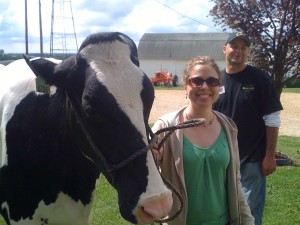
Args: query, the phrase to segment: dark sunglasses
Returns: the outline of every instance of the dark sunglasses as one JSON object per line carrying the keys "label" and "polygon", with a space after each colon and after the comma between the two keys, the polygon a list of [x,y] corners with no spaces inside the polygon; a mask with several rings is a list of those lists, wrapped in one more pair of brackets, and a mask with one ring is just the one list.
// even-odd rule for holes
{"label": "dark sunglasses", "polygon": [[206,82],[207,86],[214,87],[218,86],[219,84],[220,86],[220,80],[216,78],[212,77],[210,77],[205,80],[200,77],[193,77],[188,79],[188,84],[194,87],[198,87],[203,85],[204,82]]}

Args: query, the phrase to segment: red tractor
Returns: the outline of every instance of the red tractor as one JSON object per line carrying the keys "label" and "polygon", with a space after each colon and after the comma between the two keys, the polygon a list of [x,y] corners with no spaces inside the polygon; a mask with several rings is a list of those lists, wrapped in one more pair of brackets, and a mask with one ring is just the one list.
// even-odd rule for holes
{"label": "red tractor", "polygon": [[150,79],[153,85],[155,86],[162,85],[167,86],[171,86],[172,84],[173,78],[171,73],[166,71],[157,71],[153,77],[151,78]]}

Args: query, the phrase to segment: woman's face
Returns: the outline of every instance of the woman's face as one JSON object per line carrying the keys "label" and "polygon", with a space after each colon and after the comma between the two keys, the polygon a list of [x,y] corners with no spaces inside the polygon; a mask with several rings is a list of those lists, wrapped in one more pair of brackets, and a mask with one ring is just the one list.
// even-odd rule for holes
{"label": "woman's face", "polygon": [[[208,65],[195,65],[190,72],[187,84],[185,85],[185,89],[188,96],[192,105],[195,107],[212,107],[212,105],[217,99],[219,95],[219,78],[218,74],[212,66]],[[202,81],[205,80],[205,82]]]}

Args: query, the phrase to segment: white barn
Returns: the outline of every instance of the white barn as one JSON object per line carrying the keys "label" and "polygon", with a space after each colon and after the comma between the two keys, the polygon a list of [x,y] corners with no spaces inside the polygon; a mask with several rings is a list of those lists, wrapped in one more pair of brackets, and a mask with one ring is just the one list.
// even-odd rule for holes
{"label": "white barn", "polygon": [[181,82],[181,77],[185,63],[194,56],[202,55],[206,55],[214,58],[221,70],[225,67],[225,60],[223,52],[223,47],[230,33],[145,33],[140,40],[138,47],[138,53],[141,69],[150,77],[154,76],[156,71],[167,71],[179,77],[179,81]]}

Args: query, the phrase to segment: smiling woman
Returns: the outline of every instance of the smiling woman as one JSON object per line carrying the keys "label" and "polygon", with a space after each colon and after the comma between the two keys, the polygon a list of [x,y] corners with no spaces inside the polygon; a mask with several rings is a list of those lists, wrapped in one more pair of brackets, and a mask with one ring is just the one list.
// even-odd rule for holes
{"label": "smiling woman", "polygon": [[[176,225],[209,223],[226,225],[229,224],[241,225],[243,224],[254,225],[254,219],[251,215],[250,210],[242,194],[242,189],[239,177],[239,157],[237,145],[237,130],[235,125],[231,119],[220,113],[212,110],[212,106],[218,98],[220,86],[219,85],[220,72],[218,67],[213,59],[207,56],[197,56],[188,61],[185,66],[183,76],[184,88],[186,97],[187,105],[181,108],[177,109],[162,116],[155,122],[152,128],[154,133],[161,129],[198,118],[204,118],[206,121],[201,126],[189,128],[173,133],[160,149],[158,146],[153,149],[153,153],[157,158],[162,175],[178,190],[182,193],[183,202],[182,213],[167,224]],[[174,198],[174,203],[170,214],[174,214],[181,204],[178,198]],[[158,139],[162,140],[165,138],[164,134],[160,134]],[[217,195],[218,202],[215,200]],[[205,204],[209,201],[209,205]]]}

